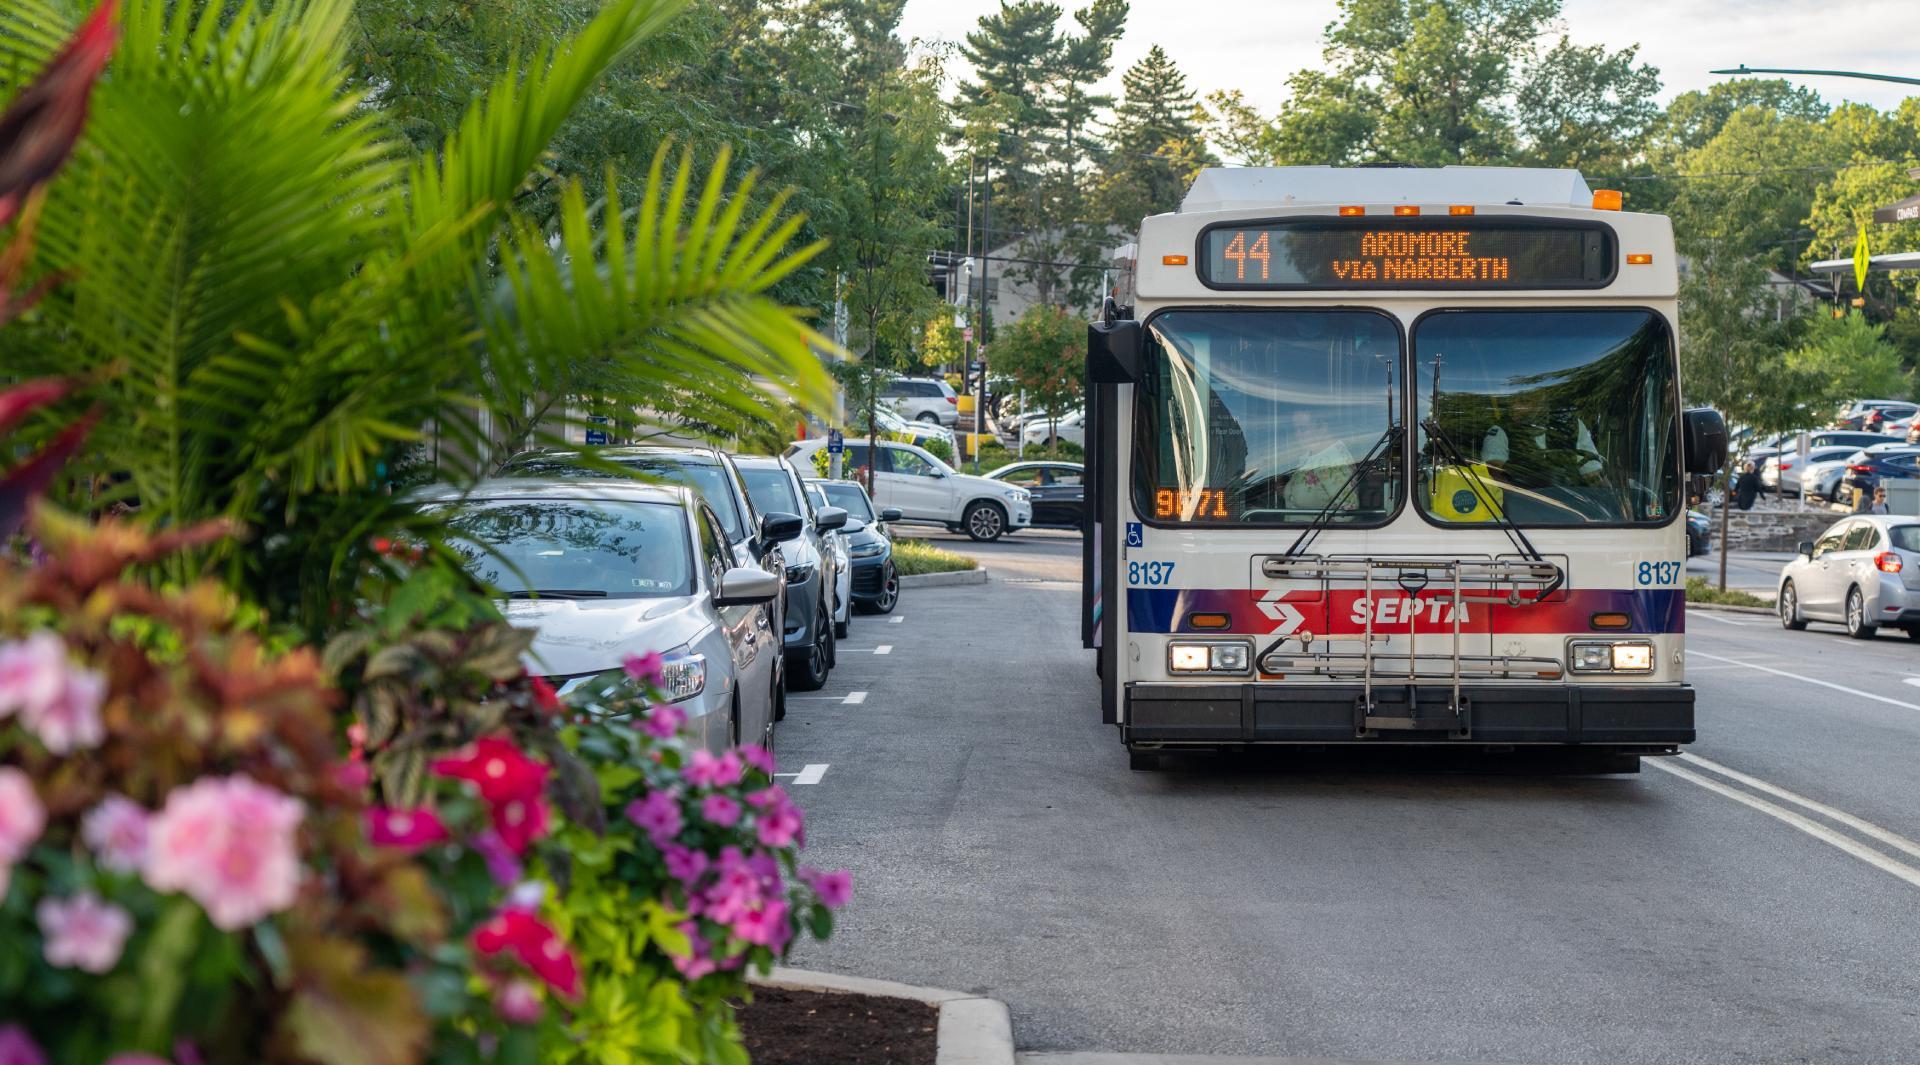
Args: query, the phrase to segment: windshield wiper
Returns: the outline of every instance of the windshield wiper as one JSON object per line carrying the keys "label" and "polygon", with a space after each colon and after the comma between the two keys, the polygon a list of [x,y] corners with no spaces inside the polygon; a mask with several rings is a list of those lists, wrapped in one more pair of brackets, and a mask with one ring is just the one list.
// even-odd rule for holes
{"label": "windshield wiper", "polygon": [[1486,505],[1494,523],[1499,526],[1518,552],[1529,561],[1551,566],[1555,575],[1534,599],[1536,603],[1544,601],[1563,585],[1566,578],[1565,569],[1543,557],[1518,525],[1505,515],[1504,509],[1495,501],[1493,491],[1440,426],[1436,418],[1428,418],[1420,423],[1442,459],[1453,466],[1464,478],[1482,503]]}
{"label": "windshield wiper", "polygon": [[1391,424],[1354,466],[1349,476],[1282,556],[1283,561],[1289,561],[1304,553],[1321,531],[1331,523],[1332,516],[1343,504],[1349,492],[1357,493],[1360,478],[1377,463],[1380,452],[1391,447],[1401,430],[1401,425]]}
{"label": "windshield wiper", "polygon": [[607,591],[592,589],[517,589],[505,593],[507,599],[531,599],[542,598],[565,599],[604,598],[608,596]]}

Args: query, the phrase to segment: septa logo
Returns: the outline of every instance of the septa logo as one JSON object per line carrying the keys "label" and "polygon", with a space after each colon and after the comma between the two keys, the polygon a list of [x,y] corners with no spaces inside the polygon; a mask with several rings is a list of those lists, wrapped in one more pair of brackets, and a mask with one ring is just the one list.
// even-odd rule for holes
{"label": "septa logo", "polygon": [[[1374,625],[1387,625],[1423,621],[1450,625],[1455,621],[1454,604],[1450,599],[1434,598],[1422,599],[1397,597],[1370,599],[1362,597],[1353,602],[1350,620],[1355,624],[1366,625],[1370,617]],[[1466,625],[1471,620],[1468,605],[1464,601],[1459,604],[1458,622]]]}

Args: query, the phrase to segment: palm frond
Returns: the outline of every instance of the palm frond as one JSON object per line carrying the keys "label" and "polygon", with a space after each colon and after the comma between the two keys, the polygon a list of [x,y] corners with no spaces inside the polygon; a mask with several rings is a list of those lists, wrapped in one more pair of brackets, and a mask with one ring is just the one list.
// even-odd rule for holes
{"label": "palm frond", "polygon": [[62,48],[75,25],[62,7],[46,0],[9,0],[0,10],[0,106],[31,80],[38,70]]}

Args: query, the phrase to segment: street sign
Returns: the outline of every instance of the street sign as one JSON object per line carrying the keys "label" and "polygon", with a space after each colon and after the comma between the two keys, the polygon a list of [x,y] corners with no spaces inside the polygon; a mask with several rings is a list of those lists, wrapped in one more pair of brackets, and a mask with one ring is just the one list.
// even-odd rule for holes
{"label": "street sign", "polygon": [[1863,227],[1859,233],[1853,257],[1853,263],[1857,289],[1864,292],[1866,280],[1870,265],[1870,256],[1867,233]]}
{"label": "street sign", "polygon": [[828,435],[827,451],[833,455],[841,455],[845,449],[844,435],[839,429],[830,429]]}
{"label": "street sign", "polygon": [[604,430],[594,429],[588,429],[585,433],[585,443],[590,446],[606,446],[609,441],[608,433]]}
{"label": "street sign", "polygon": [[1910,221],[1920,221],[1920,193],[1892,204],[1877,208],[1874,212],[1873,218],[1876,223],[1887,224]]}

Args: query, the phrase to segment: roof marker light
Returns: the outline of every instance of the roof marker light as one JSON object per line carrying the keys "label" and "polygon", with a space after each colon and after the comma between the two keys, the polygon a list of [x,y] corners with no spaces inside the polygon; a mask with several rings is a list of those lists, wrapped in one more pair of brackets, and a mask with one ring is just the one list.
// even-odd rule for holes
{"label": "roof marker light", "polygon": [[1475,212],[1475,208],[1471,205],[1452,205],[1449,209],[1450,215],[1459,216],[1472,216]]}
{"label": "roof marker light", "polygon": [[1164,255],[1162,261],[1164,266],[1183,267],[1189,265],[1189,258],[1187,255],[1169,254],[1171,255]]}
{"label": "roof marker light", "polygon": [[1343,217],[1349,217],[1364,216],[1367,210],[1362,206],[1342,206],[1338,208],[1338,214]]}
{"label": "roof marker light", "polygon": [[1626,262],[1630,265],[1650,265],[1653,261],[1652,254],[1638,253],[1626,255]]}
{"label": "roof marker light", "polygon": [[1396,205],[1393,213],[1397,216],[1419,216],[1421,212],[1420,206],[1415,205]]}
{"label": "roof marker light", "polygon": [[1617,190],[1600,189],[1593,192],[1592,206],[1594,210],[1621,211],[1623,207],[1623,193]]}

